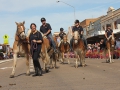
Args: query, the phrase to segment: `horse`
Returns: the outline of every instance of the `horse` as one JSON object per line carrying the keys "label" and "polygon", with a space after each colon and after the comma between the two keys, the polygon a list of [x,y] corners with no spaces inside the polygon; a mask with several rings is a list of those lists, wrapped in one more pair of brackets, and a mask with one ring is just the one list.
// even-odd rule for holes
{"label": "horse", "polygon": [[[50,67],[55,69],[57,67],[56,63],[58,59],[59,55],[59,53],[55,53],[53,50],[53,48],[50,49],[52,50],[49,50],[48,55],[49,53],[50,59]],[[58,46],[57,37],[55,36],[53,36],[53,39],[55,43],[56,47],[57,51],[58,50]],[[53,46],[51,44],[51,47]],[[54,62],[54,63],[53,64],[53,62]]]}
{"label": "horse", "polygon": [[73,34],[73,44],[72,42],[73,46],[73,50],[75,54],[76,62],[75,68],[78,68],[78,60],[80,60],[80,66],[85,67],[86,63],[85,65],[85,57],[86,51],[83,40],[80,38],[80,35],[78,31],[75,31]]}
{"label": "horse", "polygon": [[61,61],[64,65],[64,54],[67,53],[68,64],[70,64],[69,57],[70,44],[67,42],[67,35],[63,35],[63,39],[60,44],[59,48],[61,59]]}
{"label": "horse", "polygon": [[[110,36],[109,36],[108,40],[106,42],[106,46],[104,50],[105,55],[106,59],[106,63],[113,63],[114,62],[113,57],[114,50],[115,46],[115,39],[112,35]],[[108,51],[108,57],[107,59],[106,55]]]}
{"label": "horse", "polygon": [[22,51],[24,51],[26,55],[26,60],[27,70],[26,75],[29,76],[30,75],[29,62],[29,56],[30,48],[28,44],[27,42],[26,44],[27,41],[25,33],[25,25],[24,27],[25,21],[21,22],[23,23],[19,23],[15,22],[17,26],[16,34],[15,35],[15,39],[13,45],[13,51],[14,55],[13,56],[13,67],[12,72],[10,76],[10,78],[14,78],[16,66],[17,60],[17,54]]}

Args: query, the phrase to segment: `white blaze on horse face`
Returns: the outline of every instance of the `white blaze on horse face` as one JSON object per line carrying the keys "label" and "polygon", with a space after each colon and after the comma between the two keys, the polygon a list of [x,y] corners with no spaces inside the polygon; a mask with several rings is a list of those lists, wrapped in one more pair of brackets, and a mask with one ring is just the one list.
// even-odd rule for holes
{"label": "white blaze on horse face", "polygon": [[24,31],[23,26],[21,26],[22,32],[20,35],[23,39],[25,39],[25,35],[26,36]]}
{"label": "white blaze on horse face", "polygon": [[75,44],[78,43],[78,40],[75,40]]}
{"label": "white blaze on horse face", "polygon": [[114,45],[111,46],[114,47]]}

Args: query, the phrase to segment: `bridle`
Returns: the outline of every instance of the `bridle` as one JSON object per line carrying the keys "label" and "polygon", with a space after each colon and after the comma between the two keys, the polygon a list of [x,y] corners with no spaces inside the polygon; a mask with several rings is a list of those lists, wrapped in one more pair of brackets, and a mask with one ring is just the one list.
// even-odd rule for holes
{"label": "bridle", "polygon": [[[23,30],[19,33],[18,33],[15,34],[21,39],[21,35],[24,31],[25,34],[25,28],[24,30],[23,26],[21,26],[19,27]],[[17,32],[19,31],[18,25],[17,27]]]}

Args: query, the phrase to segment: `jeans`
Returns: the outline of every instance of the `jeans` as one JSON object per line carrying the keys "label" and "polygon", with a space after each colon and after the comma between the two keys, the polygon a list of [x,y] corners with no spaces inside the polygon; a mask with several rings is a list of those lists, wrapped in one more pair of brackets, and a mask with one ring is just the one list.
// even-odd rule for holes
{"label": "jeans", "polygon": [[53,39],[53,38],[52,34],[50,34],[46,37],[49,37],[51,40],[52,46],[55,50],[56,49],[56,45]]}

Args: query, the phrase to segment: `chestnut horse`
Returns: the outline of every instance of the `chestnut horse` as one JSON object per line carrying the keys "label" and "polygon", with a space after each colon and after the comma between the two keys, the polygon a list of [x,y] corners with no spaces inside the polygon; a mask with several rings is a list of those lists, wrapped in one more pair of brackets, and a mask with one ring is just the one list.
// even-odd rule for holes
{"label": "chestnut horse", "polygon": [[16,35],[15,33],[15,38],[13,46],[13,54],[14,52],[13,59],[13,66],[12,75],[11,73],[10,78],[14,78],[16,65],[17,61],[17,53],[23,51],[25,52],[26,56],[26,60],[27,70],[26,75],[30,76],[28,75],[30,75],[29,62],[29,53],[30,49],[28,43],[25,42],[27,42],[25,32],[25,26],[24,28],[25,21],[21,23],[17,23],[16,21],[17,28]]}
{"label": "chestnut horse", "polygon": [[[106,42],[105,55],[107,64],[108,63],[113,63],[114,62],[113,57],[114,50],[115,46],[115,38],[111,35]],[[107,59],[106,54],[107,52],[109,57]]]}
{"label": "chestnut horse", "polygon": [[80,38],[79,32],[77,31],[74,32],[73,41],[73,50],[75,54],[76,58],[76,65],[75,66],[77,69],[78,65],[78,61],[80,58],[80,66],[85,67],[85,54],[86,52],[83,40],[81,39]]}
{"label": "chestnut horse", "polygon": [[67,42],[67,35],[65,35],[64,34],[63,39],[60,44],[59,49],[62,63],[64,64],[64,54],[67,53],[68,64],[70,64],[69,57],[70,44]]}

